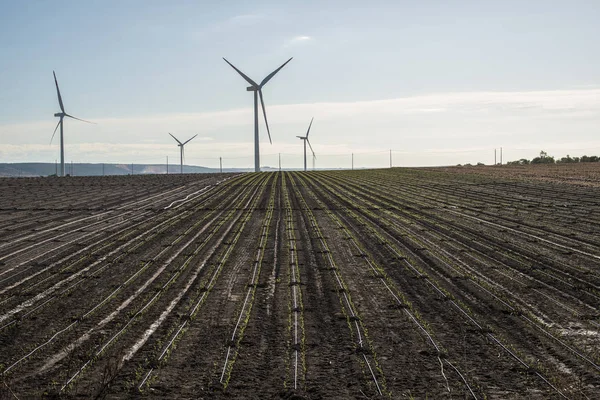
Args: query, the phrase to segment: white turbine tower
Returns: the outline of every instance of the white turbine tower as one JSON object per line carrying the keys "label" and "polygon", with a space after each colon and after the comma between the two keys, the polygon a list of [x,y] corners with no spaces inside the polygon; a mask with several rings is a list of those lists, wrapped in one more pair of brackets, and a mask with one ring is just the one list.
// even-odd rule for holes
{"label": "white turbine tower", "polygon": [[51,144],[57,130],[60,125],[60,176],[65,176],[64,151],[63,121],[64,117],[68,117],[77,120],[93,124],[93,122],[87,121],[73,116],[66,113],[64,107],[57,80],[55,72],[53,71],[54,78],[56,87],[59,104],[61,112],[53,114],[55,117],[59,117],[60,119],[53,133],[50,143]]}
{"label": "white turbine tower", "polygon": [[311,128],[314,118],[313,116],[310,123],[307,131],[306,136],[296,136],[299,138],[304,141],[304,171],[308,170],[307,169],[306,147],[307,142],[309,146],[313,155],[313,166],[314,164],[314,160],[316,156],[308,138],[309,133]]}
{"label": "white turbine tower", "polygon": [[178,143],[178,147],[180,147],[180,171],[181,175],[183,173],[184,155],[184,146],[193,139],[197,136],[197,134],[192,137],[183,143],[178,140],[175,136],[170,133],[169,133],[177,142]]}
{"label": "white turbine tower", "polygon": [[251,91],[254,92],[254,123],[255,133],[254,137],[255,145],[255,172],[260,172],[259,138],[258,119],[258,96],[259,96],[267,130],[270,142],[272,144],[266,113],[262,91],[263,86],[278,72],[288,63],[292,60],[292,57],[274,71],[265,77],[259,85],[251,79],[224,58],[222,58],[252,86],[247,87],[247,91]]}

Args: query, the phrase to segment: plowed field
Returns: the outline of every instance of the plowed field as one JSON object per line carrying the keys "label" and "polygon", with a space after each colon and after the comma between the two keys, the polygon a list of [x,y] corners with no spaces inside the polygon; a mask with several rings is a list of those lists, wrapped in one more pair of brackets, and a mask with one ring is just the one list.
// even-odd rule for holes
{"label": "plowed field", "polygon": [[578,166],[557,175],[556,170],[535,168],[454,168],[202,175],[0,179],[0,398],[294,398],[299,399],[360,398],[593,399],[600,393],[600,189],[598,167],[593,174]]}

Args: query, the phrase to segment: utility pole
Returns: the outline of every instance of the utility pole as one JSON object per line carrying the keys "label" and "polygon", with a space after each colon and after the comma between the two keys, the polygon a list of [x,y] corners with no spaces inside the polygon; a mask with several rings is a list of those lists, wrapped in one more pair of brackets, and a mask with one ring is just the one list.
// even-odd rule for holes
{"label": "utility pole", "polygon": [[354,155],[352,152],[352,171],[354,168]]}
{"label": "utility pole", "polygon": [[224,172],[222,170],[222,157],[219,157],[220,161],[220,173]]}

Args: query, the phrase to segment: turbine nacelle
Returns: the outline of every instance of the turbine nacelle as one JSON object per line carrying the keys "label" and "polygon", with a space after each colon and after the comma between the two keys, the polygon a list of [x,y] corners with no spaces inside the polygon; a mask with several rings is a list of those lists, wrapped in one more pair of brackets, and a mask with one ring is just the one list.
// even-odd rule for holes
{"label": "turbine nacelle", "polygon": [[250,91],[254,91],[261,90],[258,87],[250,86],[245,90]]}
{"label": "turbine nacelle", "polygon": [[54,116],[57,117],[64,117],[65,115],[65,113],[55,113]]}

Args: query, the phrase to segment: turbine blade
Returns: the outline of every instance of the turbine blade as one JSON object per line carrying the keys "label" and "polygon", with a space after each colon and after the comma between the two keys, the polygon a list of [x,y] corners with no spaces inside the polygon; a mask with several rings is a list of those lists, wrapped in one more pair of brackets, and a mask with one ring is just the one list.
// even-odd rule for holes
{"label": "turbine blade", "polygon": [[307,131],[306,137],[308,140],[308,136],[314,119],[314,117],[312,118]]}
{"label": "turbine blade", "polygon": [[306,140],[310,148],[312,153],[313,153],[313,157],[317,158],[316,157],[314,151],[312,148],[312,147],[309,140],[307,138]]}
{"label": "turbine blade", "polygon": [[183,145],[182,144],[175,136],[170,133],[168,134],[170,135],[177,141],[179,145]]}
{"label": "turbine blade", "polygon": [[263,80],[260,85],[260,89],[261,88],[278,72],[288,63],[294,58],[292,56],[291,58],[287,60],[287,61],[274,71],[268,75]]}
{"label": "turbine blade", "polygon": [[58,84],[55,72],[53,71],[54,78],[57,92],[59,104],[62,112],[65,113],[64,107]]}
{"label": "turbine blade", "polygon": [[224,57],[223,59],[235,70],[250,84],[255,87],[256,87],[260,86],[258,85],[251,79],[237,68],[227,60]]}
{"label": "turbine blade", "polygon": [[52,136],[49,144],[51,145],[52,142],[56,132],[62,121],[62,117],[61,119],[58,123],[57,126],[56,126]]}
{"label": "turbine blade", "polygon": [[189,142],[197,136],[199,135],[197,134],[195,135],[191,138],[187,140],[187,141],[183,143],[183,145],[187,144]]}
{"label": "turbine blade", "polygon": [[81,119],[65,113],[65,116],[74,119],[84,122],[92,124],[96,124],[96,123]]}
{"label": "turbine blade", "polygon": [[261,106],[263,113],[266,126],[270,142],[272,144],[269,127],[266,114],[265,106],[264,104],[262,90],[259,89],[259,95],[261,103]]}

